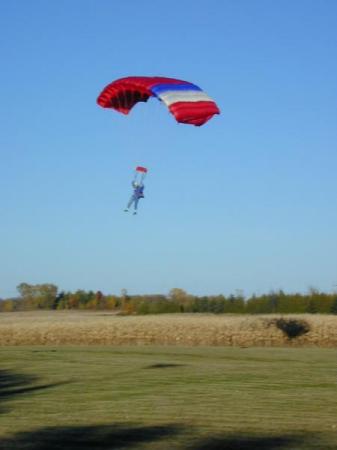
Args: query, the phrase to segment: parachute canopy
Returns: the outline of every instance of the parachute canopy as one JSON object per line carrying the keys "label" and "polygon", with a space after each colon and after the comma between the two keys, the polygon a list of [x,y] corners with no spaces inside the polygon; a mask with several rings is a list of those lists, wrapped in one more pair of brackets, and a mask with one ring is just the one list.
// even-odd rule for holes
{"label": "parachute canopy", "polygon": [[137,166],[135,170],[138,172],[147,173],[147,168],[141,166]]}
{"label": "parachute canopy", "polygon": [[97,99],[97,103],[104,108],[109,108],[114,109],[124,114],[128,114],[135,104],[139,102],[145,102],[151,97],[156,97],[166,105],[174,116],[177,122],[199,126],[204,124],[216,114],[220,114],[220,110],[214,101],[196,85],[186,81],[171,78],[161,77],[128,77],[119,79],[106,86]]}

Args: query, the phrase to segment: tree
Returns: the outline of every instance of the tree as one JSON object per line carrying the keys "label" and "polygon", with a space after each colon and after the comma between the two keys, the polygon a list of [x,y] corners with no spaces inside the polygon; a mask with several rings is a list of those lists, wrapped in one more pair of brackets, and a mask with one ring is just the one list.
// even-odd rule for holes
{"label": "tree", "polygon": [[184,290],[180,288],[172,288],[169,292],[168,296],[171,300],[179,302],[183,302],[188,296],[187,292]]}
{"label": "tree", "polygon": [[23,301],[25,309],[33,309],[37,308],[46,309],[50,309],[54,306],[57,296],[58,287],[56,285],[48,283],[41,284],[31,285],[27,283],[20,283],[17,287]]}
{"label": "tree", "polygon": [[179,307],[180,312],[194,311],[193,310],[195,298],[195,297],[189,294],[184,290],[180,288],[174,288],[169,291],[168,298],[170,300],[180,306]]}
{"label": "tree", "polygon": [[331,313],[337,315],[337,296],[332,304],[331,309]]}
{"label": "tree", "polygon": [[3,312],[11,312],[15,310],[15,303],[13,300],[9,299],[7,300],[1,300],[0,303],[0,311]]}
{"label": "tree", "polygon": [[53,309],[61,309],[65,307],[64,302],[65,304],[65,299],[66,295],[64,291],[61,291],[56,297],[54,302]]}
{"label": "tree", "polygon": [[99,303],[103,300],[103,296],[104,297],[102,292],[101,291],[97,291],[95,294],[95,298],[99,305]]}

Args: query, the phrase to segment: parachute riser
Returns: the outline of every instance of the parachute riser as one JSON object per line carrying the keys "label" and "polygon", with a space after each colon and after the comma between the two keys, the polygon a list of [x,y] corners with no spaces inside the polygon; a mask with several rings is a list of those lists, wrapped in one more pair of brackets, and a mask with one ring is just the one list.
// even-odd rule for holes
{"label": "parachute riser", "polygon": [[[141,171],[137,169],[135,170],[133,182],[135,183],[142,184],[146,176],[147,172],[148,171]],[[145,167],[144,170],[146,170]]]}
{"label": "parachute riser", "polygon": [[143,184],[143,182],[146,176],[146,173],[140,173],[136,171],[134,175],[133,183],[134,181],[134,183]]}

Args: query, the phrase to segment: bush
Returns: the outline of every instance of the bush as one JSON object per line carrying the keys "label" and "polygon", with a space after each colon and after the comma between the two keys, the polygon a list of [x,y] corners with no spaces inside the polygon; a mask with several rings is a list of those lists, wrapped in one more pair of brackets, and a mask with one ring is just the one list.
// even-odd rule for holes
{"label": "bush", "polygon": [[303,320],[294,319],[290,319],[278,318],[280,319],[275,319],[273,322],[276,326],[279,329],[287,336],[289,340],[296,338],[300,336],[309,332],[310,330],[310,326],[307,322]]}

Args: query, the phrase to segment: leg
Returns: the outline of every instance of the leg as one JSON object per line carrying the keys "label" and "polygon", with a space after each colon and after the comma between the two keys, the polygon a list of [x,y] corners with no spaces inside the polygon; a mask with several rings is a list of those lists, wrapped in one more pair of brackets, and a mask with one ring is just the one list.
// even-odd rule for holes
{"label": "leg", "polygon": [[128,209],[132,206],[133,202],[137,201],[136,200],[134,196],[135,195],[132,195],[127,205],[127,209]]}
{"label": "leg", "polygon": [[134,203],[134,213],[132,214],[136,215],[137,213],[138,204],[139,198],[135,198]]}

